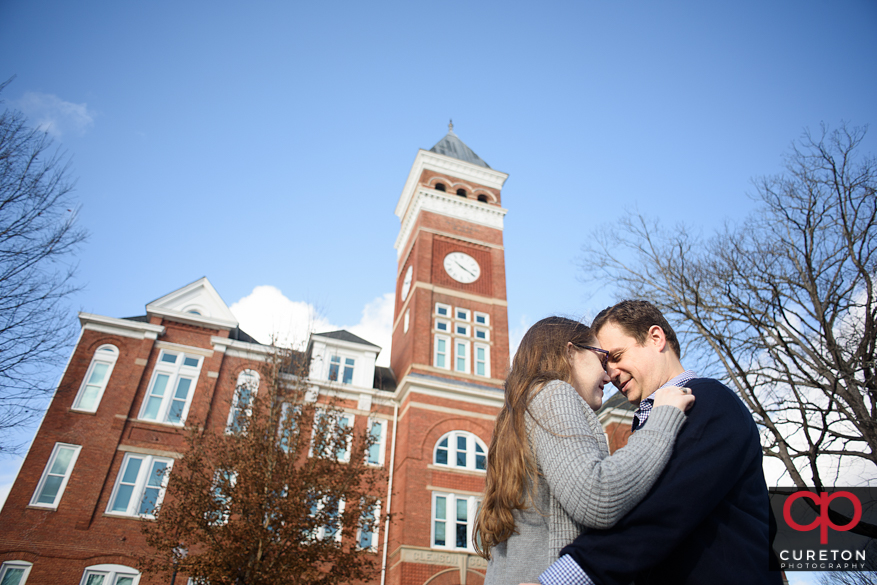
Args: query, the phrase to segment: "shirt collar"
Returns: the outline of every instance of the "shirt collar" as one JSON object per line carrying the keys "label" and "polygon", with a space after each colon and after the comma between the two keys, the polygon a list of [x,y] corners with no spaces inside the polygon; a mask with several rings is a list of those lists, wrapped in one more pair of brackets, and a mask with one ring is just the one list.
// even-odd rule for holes
{"label": "shirt collar", "polygon": [[662,388],[670,386],[683,386],[689,381],[698,377],[695,371],[691,370],[685,370],[684,372],[676,376],[668,381],[656,390],[643,401],[648,400],[654,401],[654,396],[656,392]]}

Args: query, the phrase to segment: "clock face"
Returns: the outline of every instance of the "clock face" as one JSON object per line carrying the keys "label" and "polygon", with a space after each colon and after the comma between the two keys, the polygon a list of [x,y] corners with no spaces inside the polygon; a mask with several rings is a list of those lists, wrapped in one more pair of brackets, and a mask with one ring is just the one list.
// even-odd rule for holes
{"label": "clock face", "polygon": [[456,281],[466,284],[476,281],[480,275],[480,267],[478,263],[474,258],[467,254],[462,252],[451,252],[444,259],[444,268],[448,274]]}
{"label": "clock face", "polygon": [[402,286],[401,293],[401,300],[404,301],[407,297],[412,283],[413,271],[413,267],[409,266],[405,274]]}

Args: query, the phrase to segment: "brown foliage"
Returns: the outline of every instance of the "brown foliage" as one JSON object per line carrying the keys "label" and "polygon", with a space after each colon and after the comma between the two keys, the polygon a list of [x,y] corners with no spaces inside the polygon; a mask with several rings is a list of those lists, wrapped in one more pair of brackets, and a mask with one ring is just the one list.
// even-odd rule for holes
{"label": "brown foliage", "polygon": [[329,584],[371,579],[377,571],[377,554],[357,547],[359,530],[377,532],[376,495],[383,480],[383,471],[364,462],[370,439],[366,433],[343,425],[344,414],[329,397],[307,396],[305,367],[294,373],[290,352],[279,349],[263,366],[258,391],[239,386],[237,416],[230,433],[222,429],[189,432],[187,453],[173,466],[165,499],[154,520],[143,527],[151,552],[140,561],[143,571],[170,573],[173,569],[209,584],[257,585],[283,583]]}

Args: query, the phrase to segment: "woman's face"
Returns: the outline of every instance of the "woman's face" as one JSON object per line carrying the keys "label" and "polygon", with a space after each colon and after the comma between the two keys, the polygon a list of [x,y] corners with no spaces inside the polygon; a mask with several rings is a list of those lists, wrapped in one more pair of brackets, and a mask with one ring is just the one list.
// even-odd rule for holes
{"label": "woman's face", "polygon": [[[596,352],[591,350],[579,349],[570,342],[567,347],[568,352],[572,378],[571,384],[590,407],[596,411],[602,404],[604,385],[610,382],[610,378],[602,367],[600,359]],[[599,347],[595,340],[591,345]]]}

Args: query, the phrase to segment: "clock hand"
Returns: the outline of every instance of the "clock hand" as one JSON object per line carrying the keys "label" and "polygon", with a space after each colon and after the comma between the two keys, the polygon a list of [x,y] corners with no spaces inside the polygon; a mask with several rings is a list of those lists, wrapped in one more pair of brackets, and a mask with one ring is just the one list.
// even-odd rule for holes
{"label": "clock hand", "polygon": [[474,273],[467,269],[461,264],[459,262],[455,261],[455,264],[469,274],[469,275],[474,277],[475,275]]}

